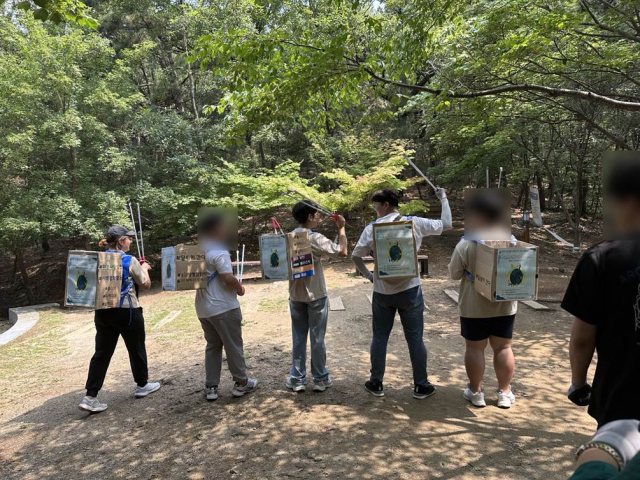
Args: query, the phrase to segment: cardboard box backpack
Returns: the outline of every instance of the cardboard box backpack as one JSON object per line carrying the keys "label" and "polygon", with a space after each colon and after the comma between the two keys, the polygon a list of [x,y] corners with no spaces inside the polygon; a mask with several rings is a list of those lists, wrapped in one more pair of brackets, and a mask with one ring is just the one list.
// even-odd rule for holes
{"label": "cardboard box backpack", "polygon": [[374,257],[376,278],[381,279],[409,278],[418,277],[419,273],[417,249],[414,232],[413,220],[398,221],[373,224]]}
{"label": "cardboard box backpack", "polygon": [[314,275],[314,263],[309,233],[308,231],[302,231],[298,232],[291,232],[286,234],[289,277],[292,280],[300,279]]}
{"label": "cardboard box backpack", "polygon": [[289,260],[287,244],[287,238],[286,234],[266,234],[259,237],[260,257],[263,278],[268,280],[281,281],[289,279]]}
{"label": "cardboard box backpack", "polygon": [[294,280],[314,275],[314,262],[309,232],[303,231],[284,234],[268,234],[260,236],[260,259],[264,279],[275,280]]}
{"label": "cardboard box backpack", "polygon": [[492,301],[536,300],[538,293],[538,247],[518,240],[515,245],[503,240],[504,241],[488,241],[477,243],[476,256],[474,288],[479,294]]}
{"label": "cardboard box backpack", "polygon": [[66,274],[64,306],[70,306],[92,308],[97,310],[102,309],[116,308],[120,306],[123,271],[122,270],[122,254],[115,253],[73,250],[68,252]]}
{"label": "cardboard box backpack", "polygon": [[162,282],[163,290],[172,291],[177,291],[203,289],[207,287],[207,277],[205,253],[201,248],[196,245],[178,245],[174,247],[166,247],[162,249]]}

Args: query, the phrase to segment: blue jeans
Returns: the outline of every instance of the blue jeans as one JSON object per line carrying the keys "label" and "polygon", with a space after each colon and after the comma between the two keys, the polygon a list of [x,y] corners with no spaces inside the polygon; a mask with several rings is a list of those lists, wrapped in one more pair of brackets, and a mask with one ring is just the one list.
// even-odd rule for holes
{"label": "blue jeans", "polygon": [[293,342],[292,359],[292,366],[290,372],[291,383],[296,384],[306,382],[306,355],[307,337],[309,333],[311,345],[311,372],[315,382],[326,381],[329,377],[329,373],[326,367],[326,349],[324,340],[328,318],[328,302],[327,297],[310,302],[299,302],[290,300],[290,307],[292,323],[292,338]]}
{"label": "blue jeans", "polygon": [[399,314],[408,346],[413,370],[414,385],[428,386],[427,371],[427,351],[423,341],[424,320],[423,322],[424,302],[421,287],[418,286],[402,292],[390,295],[386,295],[374,292],[372,299],[372,309],[373,317],[372,321],[373,337],[370,349],[371,365],[371,374],[370,381],[382,383],[385,371],[387,346],[390,334],[393,327],[396,310]]}

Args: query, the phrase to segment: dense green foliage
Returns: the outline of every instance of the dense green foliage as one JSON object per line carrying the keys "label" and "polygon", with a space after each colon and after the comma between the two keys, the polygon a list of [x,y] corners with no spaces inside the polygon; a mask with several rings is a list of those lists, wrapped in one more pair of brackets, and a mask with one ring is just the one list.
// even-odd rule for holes
{"label": "dense green foliage", "polygon": [[[192,232],[197,206],[233,205],[259,229],[278,207],[293,203],[279,192],[292,187],[363,222],[367,196],[382,185],[403,189],[417,183],[403,156],[408,153],[436,181],[452,191],[483,185],[487,166],[495,185],[499,166],[504,166],[507,181],[524,207],[530,182],[539,185],[547,208],[563,210],[579,239],[580,218],[600,212],[600,154],[607,150],[640,148],[640,9],[636,0],[499,0],[454,1],[448,0],[229,0],[175,1],[167,0],[47,1],[15,2],[4,0],[0,28],[0,251],[18,254],[24,247],[51,239],[78,236],[94,239],[112,222],[127,222],[126,200],[140,201],[149,245],[161,246]],[[405,209],[424,213],[425,204],[412,202]],[[429,192],[418,184],[420,196]]]}

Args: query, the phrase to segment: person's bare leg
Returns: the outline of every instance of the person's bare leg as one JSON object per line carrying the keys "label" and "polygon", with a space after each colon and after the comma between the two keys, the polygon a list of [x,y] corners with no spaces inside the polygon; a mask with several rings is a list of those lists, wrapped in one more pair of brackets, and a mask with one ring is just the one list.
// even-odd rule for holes
{"label": "person's bare leg", "polygon": [[510,393],[510,385],[515,369],[515,361],[512,349],[512,339],[491,336],[489,339],[494,355],[493,359],[496,376],[498,381],[499,389],[505,393]]}
{"label": "person's bare leg", "polygon": [[481,389],[485,368],[485,356],[484,352],[487,345],[487,339],[476,341],[465,340],[466,345],[465,356],[465,367],[469,380],[469,386],[473,392],[477,392]]}

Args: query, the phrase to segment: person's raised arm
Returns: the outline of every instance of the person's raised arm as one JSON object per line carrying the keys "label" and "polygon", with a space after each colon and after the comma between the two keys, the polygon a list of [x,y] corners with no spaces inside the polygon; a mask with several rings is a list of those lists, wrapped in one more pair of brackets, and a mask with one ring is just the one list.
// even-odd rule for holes
{"label": "person's raised arm", "polygon": [[443,227],[443,231],[448,230],[452,228],[452,214],[445,190],[441,188],[436,189],[436,194],[437,198],[441,201],[442,208],[441,219]]}
{"label": "person's raised arm", "polygon": [[587,382],[587,374],[595,349],[597,327],[581,320],[576,317],[572,328],[570,343],[570,359],[572,376],[571,381],[571,386],[568,393],[568,397],[577,405],[584,406],[589,403],[591,389]]}

